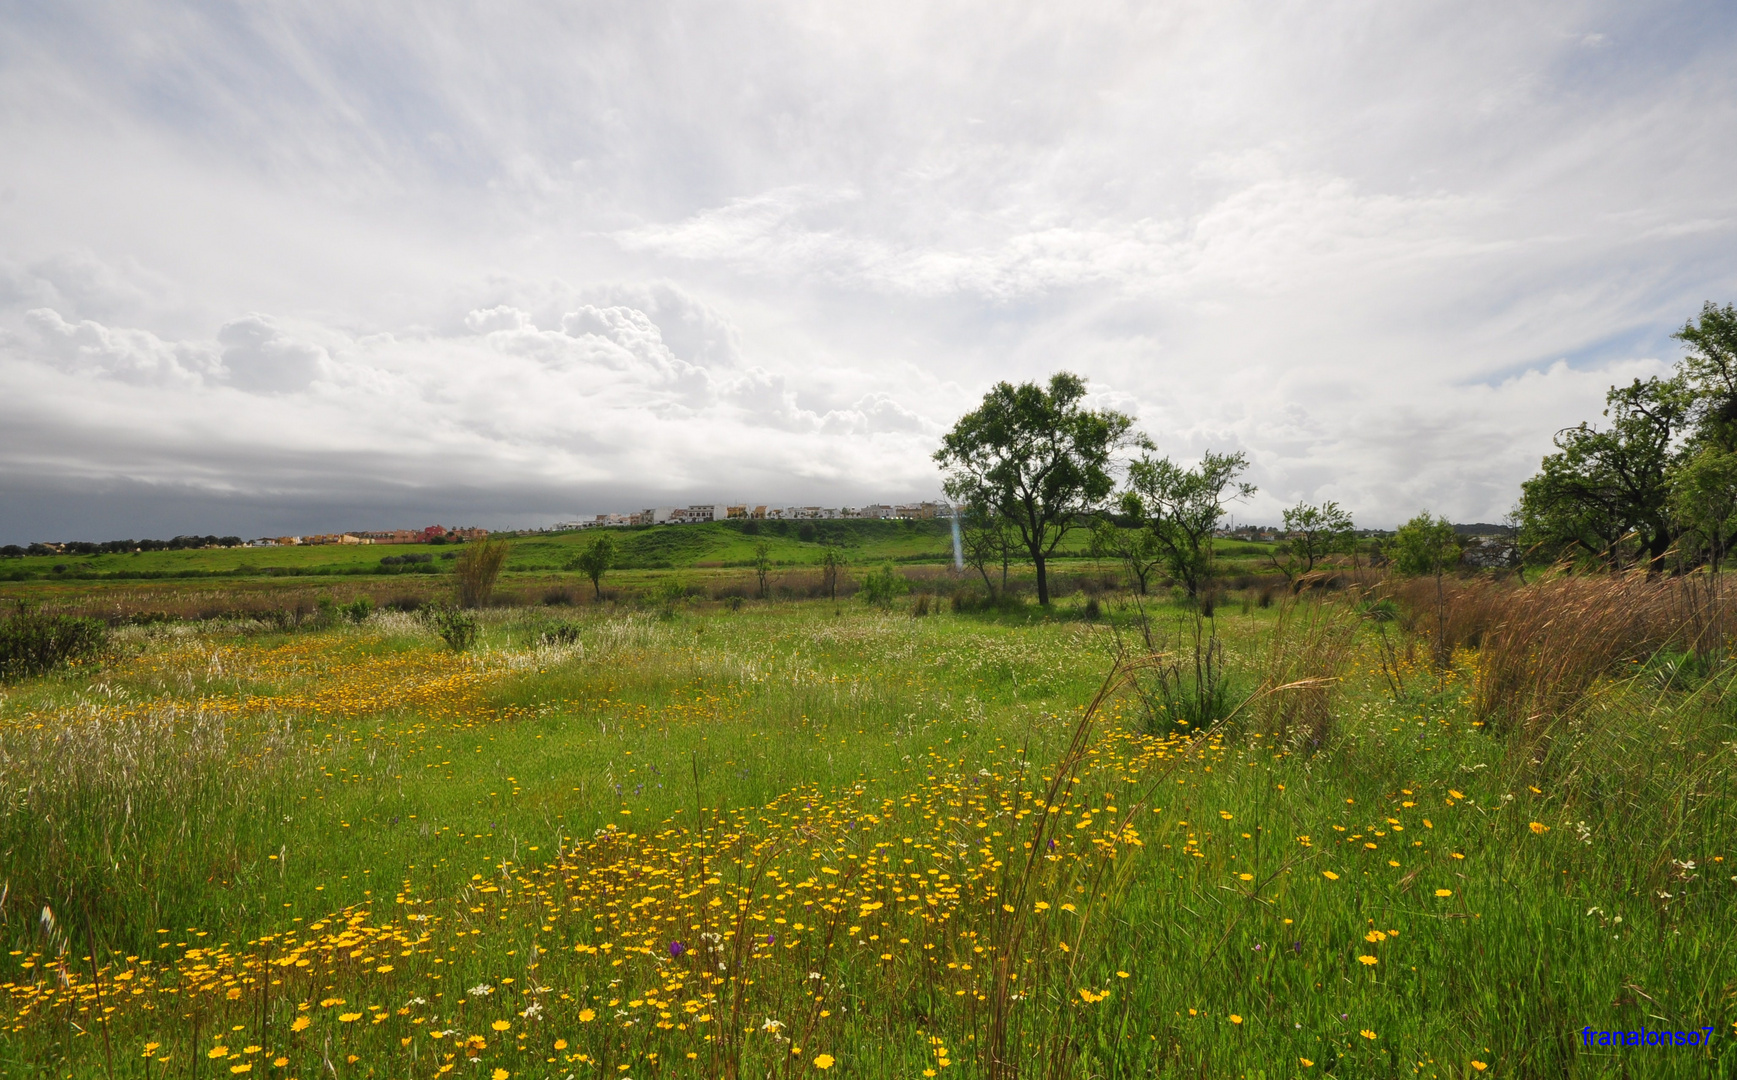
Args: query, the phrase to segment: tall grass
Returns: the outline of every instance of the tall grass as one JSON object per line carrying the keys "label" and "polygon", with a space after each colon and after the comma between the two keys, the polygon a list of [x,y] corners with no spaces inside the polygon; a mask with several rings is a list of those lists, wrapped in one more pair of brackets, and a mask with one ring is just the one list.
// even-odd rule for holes
{"label": "tall grass", "polygon": [[510,542],[503,540],[488,539],[468,543],[456,558],[454,568],[459,604],[466,609],[486,606],[495,586],[497,578],[510,550]]}
{"label": "tall grass", "polygon": [[[0,702],[10,902],[0,1071],[97,1072],[110,1032],[117,1076],[253,1065],[256,1075],[385,1076],[870,1076],[1602,1076],[1614,1063],[1578,1046],[1579,1027],[1729,1026],[1737,818],[1727,672],[1665,664],[1699,634],[1686,606],[1629,635],[1633,664],[1616,651],[1540,737],[1480,718],[1480,679],[1500,649],[1541,658],[1592,593],[1447,583],[1450,669],[1428,664],[1437,617],[1371,622],[1359,595],[1307,596],[1218,621],[1222,662],[1239,687],[1231,720],[1180,736],[1144,734],[1141,696],[1164,656],[1114,659],[1141,627],[1111,604],[1100,621],[946,610],[918,620],[865,604],[750,605],[729,611],[489,610],[471,654],[447,654],[398,613],[300,636],[141,635],[143,653],[85,688],[46,682]],[[55,942],[35,922],[35,900],[107,892],[93,951],[71,898]],[[1655,1076],[1715,1075],[1737,1063],[1725,1045],[1645,1060]],[[135,730],[113,722],[101,685],[154,696]],[[1190,643],[1195,611],[1150,608],[1156,640]],[[194,701],[285,701],[218,723]],[[1376,627],[1394,634],[1403,690],[1382,676]],[[1526,606],[1547,603],[1558,619],[1520,622]],[[172,891],[141,869],[149,861],[176,874]]]}
{"label": "tall grass", "polygon": [[1436,653],[1473,650],[1475,719],[1501,733],[1516,732],[1528,742],[1574,714],[1603,683],[1668,652],[1690,653],[1718,664],[1726,648],[1715,628],[1729,623],[1729,598],[1706,589],[1697,577],[1674,578],[1637,574],[1602,576],[1564,576],[1526,586],[1487,579],[1446,582],[1438,602],[1434,583],[1421,579],[1396,585],[1395,591]]}

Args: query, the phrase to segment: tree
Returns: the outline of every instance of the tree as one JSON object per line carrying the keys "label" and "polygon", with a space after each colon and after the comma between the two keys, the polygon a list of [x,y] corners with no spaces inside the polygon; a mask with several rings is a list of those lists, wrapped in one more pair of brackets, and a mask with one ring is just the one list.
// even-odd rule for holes
{"label": "tree", "polygon": [[[1164,560],[1164,551],[1153,532],[1141,521],[1131,528],[1120,527],[1114,519],[1106,516],[1098,519],[1093,523],[1090,550],[1093,557],[1114,559],[1121,563],[1141,596],[1147,595],[1150,576]],[[1125,516],[1140,517],[1138,501],[1130,504],[1125,494],[1123,504]]]}
{"label": "tree", "polygon": [[1130,465],[1125,509],[1140,517],[1159,547],[1165,567],[1172,578],[1182,585],[1190,600],[1197,600],[1212,571],[1212,534],[1226,513],[1225,501],[1247,498],[1257,489],[1237,479],[1248,467],[1245,453],[1215,454],[1208,451],[1195,469],[1184,469],[1166,458],[1154,459],[1148,452]]}
{"label": "tree", "polygon": [[615,539],[607,533],[601,533],[594,538],[572,561],[569,566],[584,573],[592,582],[596,600],[602,600],[600,582],[606,572],[613,568],[616,555]]}
{"label": "tree", "polygon": [[1282,563],[1275,553],[1274,562],[1288,578],[1310,573],[1321,558],[1336,552],[1349,551],[1355,542],[1355,527],[1351,516],[1332,500],[1318,506],[1302,503],[1283,511],[1283,526],[1288,538],[1279,550],[1284,556]]}
{"label": "tree", "polygon": [[1009,564],[1018,542],[1009,523],[991,508],[966,504],[958,510],[962,553],[965,561],[980,572],[990,596],[996,595],[997,590],[989,574],[989,567],[998,563],[1001,570],[1001,590],[1006,590]]}
{"label": "tree", "polygon": [[1677,368],[1691,396],[1690,420],[1694,428],[1694,441],[1704,445],[1713,445],[1727,451],[1737,451],[1737,308],[1729,303],[1722,308],[1707,301],[1698,320],[1686,324],[1674,337],[1687,346],[1686,355]]}
{"label": "tree", "polygon": [[1457,533],[1445,517],[1433,518],[1426,510],[1402,525],[1386,545],[1388,557],[1398,573],[1410,576],[1433,576],[1435,580],[1438,617],[1438,624],[1433,646],[1434,661],[1438,671],[1445,671],[1450,658],[1446,644],[1446,605],[1443,578],[1447,571],[1458,564],[1462,548]]}
{"label": "tree", "polygon": [[1605,415],[1613,421],[1606,431],[1584,423],[1557,433],[1554,441],[1559,451],[1544,458],[1539,473],[1523,484],[1519,511],[1522,543],[1554,558],[1579,550],[1616,568],[1643,558],[1650,571],[1657,571],[1679,532],[1669,508],[1669,472],[1678,459],[1680,439],[1689,424],[1696,400],[1684,375],[1666,379],[1635,380],[1630,386],[1610,388]]}
{"label": "tree", "polygon": [[755,545],[753,565],[757,575],[759,598],[766,599],[768,595],[768,576],[772,563],[769,544],[762,539]]}
{"label": "tree", "polygon": [[1709,568],[1715,576],[1720,572],[1723,558],[1737,530],[1737,454],[1709,445],[1677,466],[1670,475],[1670,497],[1672,509],[1681,525],[1704,547]]}
{"label": "tree", "polygon": [[1461,549],[1460,542],[1452,524],[1444,517],[1432,517],[1426,510],[1400,526],[1387,545],[1388,558],[1399,573],[1409,576],[1433,576],[1439,578],[1458,563]]}
{"label": "tree", "polygon": [[1048,385],[999,383],[985,396],[979,408],[959,419],[933,457],[949,473],[943,487],[953,502],[980,507],[1006,521],[1018,535],[1021,546],[1034,563],[1039,604],[1049,604],[1047,560],[1084,515],[1099,508],[1115,486],[1110,473],[1113,453],[1128,443],[1133,420],[1113,410],[1092,410],[1082,406],[1087,384],[1078,376],[1063,371],[1052,376]]}

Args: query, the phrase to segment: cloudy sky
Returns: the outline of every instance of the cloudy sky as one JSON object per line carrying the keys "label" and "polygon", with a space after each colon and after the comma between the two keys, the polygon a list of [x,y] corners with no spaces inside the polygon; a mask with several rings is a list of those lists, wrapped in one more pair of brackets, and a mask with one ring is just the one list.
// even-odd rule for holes
{"label": "cloudy sky", "polygon": [[935,496],[937,437],[994,382],[1075,370],[1175,456],[1244,449],[1262,493],[1237,516],[1260,522],[1298,499],[1336,499],[1374,526],[1429,508],[1463,521],[1499,518],[1559,427],[1597,415],[1607,385],[1666,369],[1680,353],[1669,336],[1707,300],[1737,301],[1737,10],[1721,3],[1043,3],[593,2],[534,4],[10,4],[0,15],[0,541],[469,523],[537,525],[569,514],[698,500],[831,503]]}

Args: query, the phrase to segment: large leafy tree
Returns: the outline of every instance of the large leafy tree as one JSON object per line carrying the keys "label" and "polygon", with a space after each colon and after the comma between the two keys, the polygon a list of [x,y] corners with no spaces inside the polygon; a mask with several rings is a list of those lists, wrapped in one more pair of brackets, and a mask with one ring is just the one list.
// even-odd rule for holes
{"label": "large leafy tree", "polygon": [[1196,599],[1213,572],[1211,536],[1227,512],[1225,502],[1253,495],[1255,486],[1237,480],[1249,465],[1244,453],[1216,454],[1208,451],[1196,467],[1188,470],[1167,459],[1144,454],[1129,466],[1126,511],[1137,515],[1155,540],[1169,575],[1182,585],[1190,599]]}
{"label": "large leafy tree", "polygon": [[1539,473],[1523,485],[1519,509],[1522,543],[1551,556],[1581,552],[1617,568],[1642,560],[1652,570],[1659,569],[1679,530],[1669,504],[1669,478],[1697,401],[1683,374],[1669,379],[1654,378],[1609,390],[1605,414],[1612,422],[1603,430],[1586,423],[1559,432],[1554,440],[1558,452],[1545,457]]}
{"label": "large leafy tree", "polygon": [[1086,381],[1069,372],[1052,375],[1048,385],[999,383],[986,394],[979,408],[960,418],[933,457],[948,472],[943,486],[950,498],[977,513],[994,515],[1007,522],[1035,567],[1039,604],[1049,604],[1047,562],[1068,532],[1081,523],[1083,516],[1100,508],[1115,487],[1111,472],[1115,451],[1129,443],[1133,420],[1117,411],[1085,408]]}
{"label": "large leafy tree", "polygon": [[1737,308],[1730,304],[1720,307],[1708,301],[1698,320],[1688,323],[1674,336],[1687,346],[1686,354],[1677,371],[1691,399],[1690,414],[1695,442],[1737,452]]}

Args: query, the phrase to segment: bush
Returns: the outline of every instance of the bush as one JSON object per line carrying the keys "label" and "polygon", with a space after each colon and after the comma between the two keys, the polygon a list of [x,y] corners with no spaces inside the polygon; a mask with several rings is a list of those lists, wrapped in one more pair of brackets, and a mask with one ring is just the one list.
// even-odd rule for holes
{"label": "bush", "polygon": [[479,633],[479,625],[475,617],[462,610],[443,603],[437,603],[423,608],[417,615],[423,624],[440,636],[454,652],[463,652],[473,645]]}
{"label": "bush", "polygon": [[341,608],[342,613],[355,625],[361,625],[371,614],[375,606],[371,597],[361,596]]}
{"label": "bush", "polygon": [[581,639],[581,629],[579,625],[571,623],[560,623],[543,630],[538,637],[538,644],[546,646],[567,646],[579,643]]}
{"label": "bush", "polygon": [[857,593],[867,601],[885,606],[897,597],[909,591],[909,584],[904,577],[896,572],[890,563],[883,563],[881,568],[868,574],[863,580]]}
{"label": "bush", "polygon": [[20,606],[17,612],[0,623],[0,681],[10,681],[44,674],[62,663],[98,654],[107,643],[107,630],[103,623],[96,619],[37,613]]}

